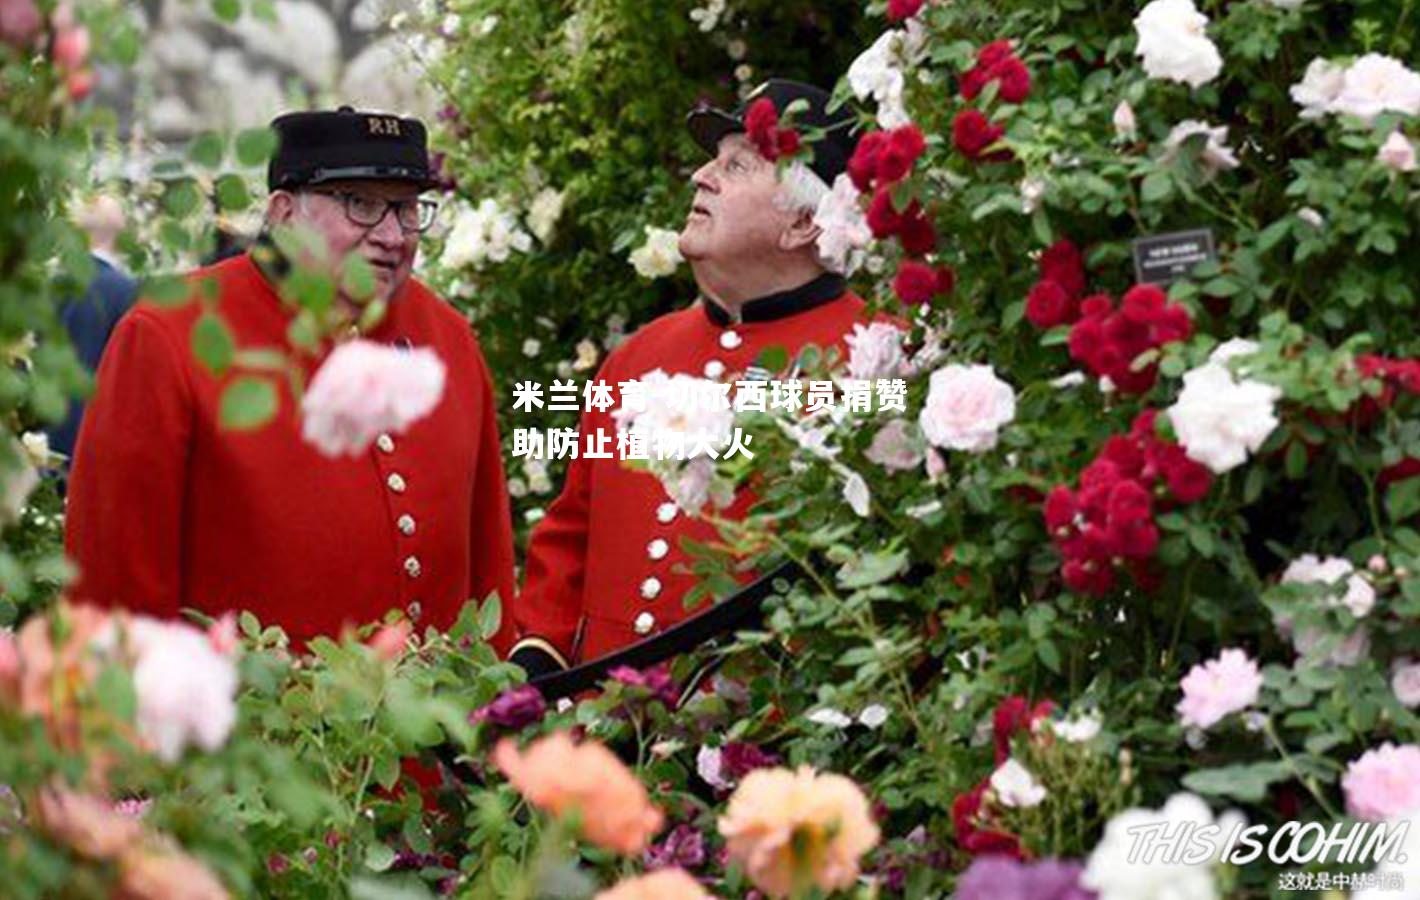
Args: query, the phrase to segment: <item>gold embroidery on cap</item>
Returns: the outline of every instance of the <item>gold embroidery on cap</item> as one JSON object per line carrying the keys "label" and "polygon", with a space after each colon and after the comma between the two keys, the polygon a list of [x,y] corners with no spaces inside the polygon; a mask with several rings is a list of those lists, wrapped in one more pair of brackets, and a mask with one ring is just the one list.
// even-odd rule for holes
{"label": "gold embroidery on cap", "polygon": [[400,123],[397,118],[387,117],[367,117],[367,123],[370,134],[375,135],[400,136]]}

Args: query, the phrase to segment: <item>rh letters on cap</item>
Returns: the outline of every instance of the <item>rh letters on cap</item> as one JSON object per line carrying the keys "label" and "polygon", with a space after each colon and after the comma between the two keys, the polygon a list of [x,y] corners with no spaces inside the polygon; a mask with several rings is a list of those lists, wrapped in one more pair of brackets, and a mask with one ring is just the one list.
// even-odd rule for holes
{"label": "rh letters on cap", "polygon": [[388,117],[367,117],[368,132],[373,135],[400,136],[400,124],[398,118]]}

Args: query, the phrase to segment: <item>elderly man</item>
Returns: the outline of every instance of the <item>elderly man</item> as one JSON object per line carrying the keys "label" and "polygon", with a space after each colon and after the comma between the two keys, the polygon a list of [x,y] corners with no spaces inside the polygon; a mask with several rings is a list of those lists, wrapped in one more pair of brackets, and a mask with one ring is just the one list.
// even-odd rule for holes
{"label": "elderly man", "polygon": [[[188,606],[213,615],[232,609],[249,609],[265,622],[282,626],[299,644],[402,607],[415,622],[448,627],[465,601],[495,590],[507,601],[513,587],[511,529],[491,379],[468,322],[411,275],[421,233],[433,222],[433,202],[419,197],[431,184],[424,127],[419,121],[342,109],[338,111],[293,113],[274,121],[279,146],[269,166],[268,226],[303,226],[323,237],[335,265],[356,255],[368,264],[388,313],[363,338],[404,348],[431,347],[448,367],[445,393],[435,410],[399,437],[385,433],[359,457],[327,458],[303,441],[296,405],[285,384],[276,420],[254,432],[225,431],[219,426],[219,400],[231,374],[214,376],[188,350],[204,302],[169,309],[142,301],[120,322],[102,362],[73,463],[66,541],[81,574],[74,593],[85,599],[169,617]],[[249,252],[191,274],[194,301],[215,286],[216,305],[240,346],[279,347],[301,362],[309,379],[326,354],[304,354],[287,340],[293,311],[277,289],[286,265],[267,239]]]}
{"label": "elderly man", "polygon": [[[614,385],[654,370],[727,380],[740,379],[765,348],[780,346],[792,354],[805,345],[836,346],[863,316],[864,303],[847,291],[844,278],[827,270],[818,253],[814,210],[852,154],[849,116],[827,112],[828,93],[806,84],[775,80],[761,87],[735,113],[702,108],[689,115],[691,136],[713,157],[692,175],[696,194],[678,245],[691,266],[701,294],[698,303],[649,323],[609,356],[597,378]],[[594,659],[646,637],[688,615],[682,600],[696,579],[676,569],[685,561],[681,541],[714,539],[713,526],[685,517],[652,475],[625,468],[620,460],[578,458],[571,463],[563,490],[533,534],[528,552],[526,579],[514,612],[520,634],[510,658],[534,674]],[[745,133],[744,114],[750,103],[767,96],[781,117],[797,99],[808,103],[797,122],[829,129],[814,147],[813,163],[791,163],[781,180],[775,163],[763,157]],[[580,433],[616,432],[609,411],[585,414]]]}

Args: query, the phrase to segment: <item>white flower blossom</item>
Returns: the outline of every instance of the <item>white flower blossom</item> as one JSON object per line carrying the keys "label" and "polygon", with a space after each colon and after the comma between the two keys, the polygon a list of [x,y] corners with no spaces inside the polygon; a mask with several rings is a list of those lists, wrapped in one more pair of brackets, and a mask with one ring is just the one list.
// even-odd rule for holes
{"label": "white flower blossom", "polygon": [[937,447],[972,452],[983,452],[996,446],[1000,429],[1014,419],[1016,404],[1015,392],[1010,385],[996,376],[991,366],[950,364],[934,372],[930,378],[928,396],[919,417],[919,424],[930,443]]}
{"label": "white flower blossom", "polygon": [[528,228],[541,244],[546,245],[552,235],[554,228],[562,213],[565,200],[565,193],[549,187],[541,190],[534,198],[529,207],[527,218]]}
{"label": "white flower blossom", "polygon": [[915,468],[923,462],[923,451],[921,434],[911,422],[899,418],[891,421],[877,432],[870,446],[864,455],[869,460],[891,471],[907,471]]}
{"label": "white flower blossom", "polygon": [[1417,170],[1417,157],[1414,144],[1397,129],[1390,134],[1377,153],[1377,161],[1394,171],[1400,173],[1407,173]]}
{"label": "white flower blossom", "polygon": [[831,728],[840,729],[850,726],[854,722],[851,718],[839,710],[829,707],[824,707],[809,713],[806,717],[808,721]]}
{"label": "white flower blossom", "polygon": [[522,353],[527,357],[532,358],[537,356],[541,350],[541,342],[535,338],[528,338],[523,342],[522,349]]}
{"label": "white flower blossom", "polygon": [[865,326],[860,323],[854,324],[852,332],[843,338],[849,349],[847,368],[849,377],[855,380],[871,380],[899,377],[904,357],[902,346],[905,335],[900,328],[888,322],[874,322]]}
{"label": "white flower blossom", "polygon": [[925,32],[920,24],[914,20],[908,22],[906,29],[887,30],[849,66],[847,77],[851,88],[859,100],[873,99],[878,105],[877,122],[884,130],[900,127],[911,121],[905,110],[903,95],[905,84],[904,68],[913,64],[925,41]]}
{"label": "white flower blossom", "polygon": [[1332,604],[1344,605],[1357,618],[1365,617],[1373,609],[1376,598],[1375,590],[1363,575],[1357,572],[1348,560],[1338,557],[1319,558],[1313,554],[1303,554],[1288,565],[1281,578],[1281,583],[1311,584],[1316,583],[1335,585],[1345,582],[1345,593],[1338,599],[1332,598]]}
{"label": "white flower blossom", "polygon": [[1135,54],[1142,58],[1142,66],[1149,77],[1184,83],[1196,88],[1216,78],[1222,68],[1222,60],[1217,48],[1206,34],[1207,17],[1199,12],[1191,0],[1151,0],[1135,18],[1134,23],[1138,38]]}
{"label": "white flower blossom", "polygon": [[689,16],[690,20],[695,23],[701,32],[707,32],[713,31],[727,12],[727,0],[707,0],[706,5],[690,11]]}
{"label": "white flower blossom", "polygon": [[1019,187],[1022,204],[1022,210],[1024,214],[1031,215],[1039,208],[1047,189],[1047,183],[1042,177],[1028,176],[1021,181]]}
{"label": "white flower blossom", "polygon": [[639,275],[651,279],[672,275],[684,260],[679,249],[679,236],[677,232],[652,226],[645,226],[646,241],[629,255],[629,260]]}
{"label": "white flower blossom", "polygon": [[1229,130],[1228,126],[1211,126],[1204,122],[1196,120],[1185,120],[1175,126],[1165,140],[1162,162],[1169,163],[1175,159],[1186,141],[1191,137],[1201,134],[1206,135],[1206,140],[1199,156],[1205,168],[1205,177],[1210,178],[1219,171],[1238,168],[1239,162],[1232,149],[1225,145]]}
{"label": "white flower blossom", "polygon": [[731,790],[735,785],[724,775],[721,749],[702,745],[697,754],[697,773],[702,780],[715,789],[725,791]]}
{"label": "white flower blossom", "polygon": [[1355,116],[1368,123],[1384,112],[1397,112],[1409,116],[1420,115],[1420,75],[1409,69],[1397,59],[1376,53],[1363,55],[1346,69],[1340,90],[1331,104],[1331,111]]}
{"label": "white flower blossom", "polygon": [[1216,474],[1221,474],[1245,462],[1248,454],[1256,452],[1278,424],[1274,407],[1282,392],[1274,386],[1247,379],[1238,380],[1221,364],[1209,362],[1190,371],[1183,376],[1184,387],[1175,403],[1166,411],[1180,442],[1190,458],[1202,463]]}
{"label": "white flower blossom", "polygon": [[1069,743],[1082,743],[1090,741],[1100,733],[1102,726],[1102,721],[1097,714],[1083,714],[1075,718],[1057,721],[1053,720],[1047,720],[1051,729],[1056,736]]}
{"label": "white flower blossom", "polygon": [[815,212],[814,221],[821,231],[816,243],[820,259],[831,271],[850,276],[862,263],[873,237],[860,202],[860,194],[848,174],[839,174],[835,179],[832,190],[821,198]]}
{"label": "white flower blossom", "polygon": [[576,357],[573,363],[573,370],[578,371],[585,371],[594,367],[599,359],[599,350],[595,342],[589,339],[580,340],[575,348]]}
{"label": "white flower blossom", "polygon": [[1397,699],[1402,705],[1412,709],[1420,707],[1420,664],[1408,659],[1396,660],[1393,670],[1391,684]]}
{"label": "white flower blossom", "polygon": [[127,625],[127,643],[138,659],[132,674],[137,703],[136,721],[139,733],[165,763],[176,763],[187,746],[196,746],[211,752],[223,746],[235,723],[237,715],[235,697],[239,679],[233,660],[215,649],[205,633],[185,624],[164,622],[139,615]]}
{"label": "white flower blossom", "polygon": [[1296,214],[1301,221],[1318,230],[1324,229],[1325,225],[1325,220],[1321,213],[1310,207],[1301,207]]}
{"label": "white flower blossom", "polygon": [[531,249],[531,236],[519,227],[513,215],[501,209],[496,200],[485,199],[475,208],[463,208],[458,214],[447,239],[439,262],[446,268],[457,269],[468,266],[481,269],[486,262],[505,262],[514,251],[525,253]]}
{"label": "white flower blossom", "polygon": [[1179,793],[1171,797],[1162,809],[1131,808],[1114,816],[1107,824],[1102,839],[1090,854],[1080,884],[1097,892],[1101,900],[1217,900],[1218,894],[1212,869],[1224,848],[1220,840],[1215,847],[1215,853],[1203,861],[1192,864],[1180,860],[1178,854],[1155,854],[1148,858],[1135,858],[1133,852],[1141,828],[1163,825],[1166,833],[1177,833],[1183,822],[1195,823],[1198,827],[1217,826],[1220,834],[1227,835],[1244,822],[1237,812],[1229,812],[1215,819],[1206,803],[1193,794]]}
{"label": "white flower blossom", "polygon": [[1300,117],[1304,119],[1317,119],[1327,114],[1341,91],[1345,80],[1345,68],[1318,56],[1310,62],[1304,74],[1302,81],[1291,86],[1289,93],[1293,100],[1303,108]]}
{"label": "white flower blossom", "polygon": [[858,718],[859,724],[872,729],[880,728],[887,720],[889,716],[888,708],[880,704],[870,704],[861,711]]}
{"label": "white flower blossom", "polygon": [[1031,772],[1014,759],[1008,759],[990,775],[990,785],[1000,803],[1004,806],[1012,808],[1029,808],[1039,805],[1047,795],[1046,789],[1035,780]]}
{"label": "white flower blossom", "polygon": [[21,435],[20,440],[28,458],[33,465],[40,468],[46,467],[50,463],[51,452],[48,435],[44,432],[28,431]]}
{"label": "white flower blossom", "polygon": [[857,472],[849,472],[845,478],[842,493],[845,500],[857,516],[867,518],[871,511],[870,491],[864,479]]}
{"label": "white flower blossom", "polygon": [[1134,110],[1128,102],[1122,100],[1116,107],[1112,116],[1112,123],[1115,129],[1116,137],[1122,140],[1133,140],[1137,134],[1137,122]]}

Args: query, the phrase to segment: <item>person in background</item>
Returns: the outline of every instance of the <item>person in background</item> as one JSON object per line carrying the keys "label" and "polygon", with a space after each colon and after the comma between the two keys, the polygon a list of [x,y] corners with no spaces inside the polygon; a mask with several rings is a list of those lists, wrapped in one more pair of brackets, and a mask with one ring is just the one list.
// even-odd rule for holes
{"label": "person in background", "polygon": [[[90,373],[96,372],[105,348],[119,320],[134,303],[138,292],[138,283],[123,268],[116,255],[115,245],[117,238],[126,226],[126,216],[118,200],[108,194],[100,194],[80,207],[75,214],[75,222],[88,236],[96,271],[83,296],[63,303],[59,315],[80,361]],[[68,459],[72,456],[85,408],[83,400],[73,400],[64,421],[48,432],[50,450]]]}
{"label": "person in background", "polygon": [[[840,347],[855,323],[865,322],[865,305],[818,254],[815,210],[837,176],[845,171],[853,149],[850,113],[828,111],[830,94],[812,85],[773,79],[754,92],[736,111],[699,108],[687,119],[692,137],[712,158],[692,174],[695,197],[678,243],[701,292],[697,302],[645,325],[609,355],[597,377],[613,386],[655,370],[725,381],[768,376],[746,374],[764,349],[779,346],[793,356],[806,344]],[[652,474],[628,469],[614,454],[612,459],[573,458],[561,493],[531,536],[524,583],[513,613],[520,633],[509,658],[534,676],[592,660],[652,635],[691,614],[682,601],[697,579],[679,569],[688,561],[681,540],[712,541],[717,537],[712,525],[684,515]],[[749,105],[763,97],[771,100],[779,117],[797,100],[808,104],[796,123],[828,130],[814,145],[813,162],[795,161],[780,172],[747,137],[744,117]],[[579,434],[616,433],[611,410],[584,413]],[[724,514],[744,513],[744,494]]]}
{"label": "person in background", "polygon": [[[70,594],[79,599],[171,618],[187,607],[215,616],[230,610],[251,610],[265,624],[282,626],[298,646],[401,609],[413,623],[448,629],[465,603],[496,590],[506,603],[513,590],[512,532],[491,377],[468,319],[411,276],[421,235],[434,221],[435,205],[420,195],[431,186],[425,127],[417,120],[344,108],[282,115],[272,123],[279,143],[268,169],[267,226],[302,227],[321,236],[330,252],[333,276],[351,256],[363,259],[373,274],[375,296],[388,310],[374,327],[347,335],[405,350],[428,347],[441,359],[448,372],[439,405],[400,435],[383,434],[354,456],[325,457],[302,437],[302,422],[286,379],[277,379],[281,402],[275,419],[257,430],[223,429],[219,404],[233,373],[215,375],[194,358],[192,330],[208,305],[196,300],[214,285],[215,305],[240,347],[278,347],[303,367],[307,384],[333,346],[327,341],[315,355],[298,349],[287,338],[295,309],[280,294],[281,272],[290,266],[268,238],[240,255],[192,273],[193,302],[172,308],[141,301],[123,318],[98,371],[97,389],[80,433],[70,481],[65,546],[81,572]],[[359,301],[339,294],[354,318]]]}

